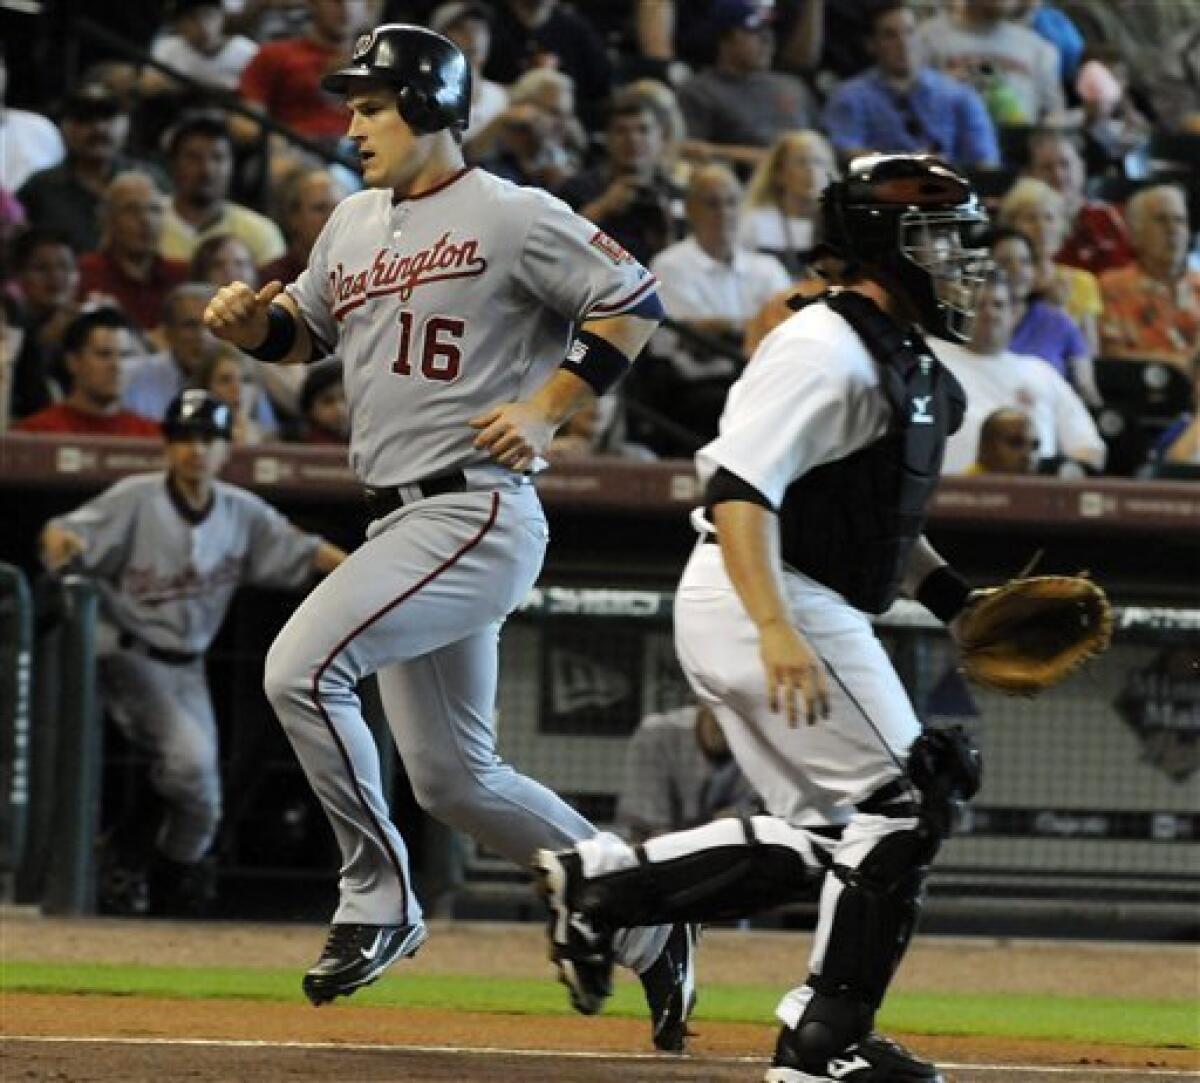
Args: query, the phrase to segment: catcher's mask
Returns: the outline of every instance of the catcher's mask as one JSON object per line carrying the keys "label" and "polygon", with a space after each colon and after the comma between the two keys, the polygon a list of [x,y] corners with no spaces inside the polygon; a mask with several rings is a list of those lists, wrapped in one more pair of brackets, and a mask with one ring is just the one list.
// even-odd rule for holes
{"label": "catcher's mask", "polygon": [[911,302],[924,329],[960,341],[968,340],[972,315],[988,264],[986,249],[978,245],[988,220],[968,180],[940,159],[926,155],[875,155],[854,159],[845,178],[828,185],[821,196],[823,249],[879,274],[886,286],[897,289]]}

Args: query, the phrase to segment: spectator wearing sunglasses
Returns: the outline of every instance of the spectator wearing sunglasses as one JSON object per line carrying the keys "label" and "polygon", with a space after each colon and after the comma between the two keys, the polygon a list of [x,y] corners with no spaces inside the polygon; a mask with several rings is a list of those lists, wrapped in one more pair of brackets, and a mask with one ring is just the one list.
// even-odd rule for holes
{"label": "spectator wearing sunglasses", "polygon": [[980,95],[970,86],[919,62],[915,14],[902,0],[883,0],[871,6],[866,46],[876,64],[861,75],[841,83],[831,95],[822,119],[836,149],[846,160],[867,152],[932,152],[964,168],[990,167],[1000,163],[995,126]]}

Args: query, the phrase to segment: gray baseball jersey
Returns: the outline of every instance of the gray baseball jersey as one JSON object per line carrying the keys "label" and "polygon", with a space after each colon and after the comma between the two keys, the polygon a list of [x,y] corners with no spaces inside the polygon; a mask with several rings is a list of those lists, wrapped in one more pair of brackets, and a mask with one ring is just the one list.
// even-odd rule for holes
{"label": "gray baseball jersey", "polygon": [[[285,587],[300,587],[310,575],[319,538],[300,531],[257,496],[230,484],[214,482],[211,508],[200,517],[176,501],[162,472],[128,477],[54,523],[81,536],[87,543],[79,564],[98,580],[104,619],[128,639],[102,635],[98,672],[101,695],[113,717],[131,739],[148,750],[154,761],[150,779],[166,804],[156,846],[171,860],[188,863],[201,859],[210,846],[220,820],[221,804],[216,722],[201,660],[220,626],[236,588],[243,583]],[[180,656],[168,661],[162,651]]]}
{"label": "gray baseball jersey", "polygon": [[406,484],[487,460],[464,421],[497,404],[522,399],[542,384],[566,355],[575,324],[587,317],[614,316],[632,309],[655,289],[656,279],[604,233],[544,191],[524,188],[473,168],[423,196],[395,203],[390,190],[367,190],[339,203],[314,247],[308,268],[288,289],[313,334],[327,350],[336,345],[345,366],[345,385],[352,421],[350,460],[356,473],[371,486]]}
{"label": "gray baseball jersey", "polygon": [[214,482],[212,509],[197,522],[181,513],[167,486],[165,473],[152,473],[124,478],[94,499],[52,522],[83,537],[87,544],[81,559],[82,569],[97,577],[105,616],[119,628],[162,650],[196,654],[206,651],[219,628],[236,588],[242,584],[299,588],[310,574],[319,538],[302,532],[255,494],[221,481]]}
{"label": "gray baseball jersey", "polygon": [[[371,487],[411,486],[461,469],[467,489],[413,500],[372,525],[366,541],[308,597],[277,638],[266,660],[265,687],[338,839],[343,859],[336,924],[418,924],[423,912],[411,889],[407,853],[383,797],[376,746],[362,715],[354,687],[366,674],[377,673],[383,705],[417,799],[428,812],[525,866],[539,847],[556,848],[595,832],[592,826],[554,793],[514,770],[497,755],[494,724],[499,626],[537,580],[548,536],[544,514],[529,479],[500,466],[475,446],[470,419],[497,405],[527,398],[552,375],[567,355],[575,325],[584,319],[630,313],[655,292],[655,278],[600,230],[542,191],[522,188],[477,169],[465,169],[423,194],[397,201],[390,190],[364,190],[338,205],[314,247],[309,268],[288,288],[314,338],[343,358],[351,421],[351,464]],[[653,963],[669,932],[658,928],[623,934],[619,957],[639,971]]]}

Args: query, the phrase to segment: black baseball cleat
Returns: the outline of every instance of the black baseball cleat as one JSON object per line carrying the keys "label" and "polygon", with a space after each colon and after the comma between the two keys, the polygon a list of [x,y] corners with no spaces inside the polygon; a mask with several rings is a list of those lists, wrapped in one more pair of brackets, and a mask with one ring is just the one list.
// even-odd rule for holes
{"label": "black baseball cleat", "polygon": [[902,1083],[945,1083],[945,1079],[935,1065],[917,1058],[898,1043],[878,1034],[872,1033],[833,1056],[822,1066],[806,1065],[795,1044],[795,1031],[785,1027],[780,1033],[773,1062],[764,1079],[764,1083]]}
{"label": "black baseball cleat", "polygon": [[680,923],[674,925],[661,953],[652,965],[639,976],[650,1009],[653,1043],[661,1052],[684,1053],[688,1030],[687,1023],[696,1005],[695,958],[699,929],[696,925]]}
{"label": "black baseball cleat", "polygon": [[538,850],[533,861],[533,868],[538,877],[540,890],[550,910],[548,929],[551,959],[556,965],[560,981],[568,987],[572,1005],[581,1014],[592,1015],[602,1011],[604,1002],[612,993],[613,952],[611,935],[597,928],[571,905],[576,885],[581,878],[581,860],[575,852],[569,850],[558,853],[548,850]]}
{"label": "black baseball cleat", "polygon": [[305,994],[314,1006],[320,1006],[340,996],[349,995],[377,980],[387,967],[399,958],[414,956],[428,937],[424,924],[406,925],[380,925],[345,923],[335,923],[331,927],[322,953],[316,964],[304,975],[302,986]]}

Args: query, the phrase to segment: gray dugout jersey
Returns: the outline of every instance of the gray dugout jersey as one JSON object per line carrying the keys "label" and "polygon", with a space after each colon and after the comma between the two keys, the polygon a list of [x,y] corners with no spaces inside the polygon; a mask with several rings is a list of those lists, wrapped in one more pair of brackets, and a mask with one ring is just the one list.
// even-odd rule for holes
{"label": "gray dugout jersey", "polygon": [[563,361],[577,326],[582,320],[630,312],[655,292],[656,278],[602,231],[545,191],[520,187],[475,167],[414,198],[395,201],[391,189],[366,190],[340,202],[313,248],[308,268],[288,289],[321,349],[343,358],[345,387],[351,416],[350,466],[371,487],[408,484],[492,460],[472,444],[476,434],[467,421],[493,406],[529,397]]}
{"label": "gray dugout jersey", "polygon": [[116,626],[161,649],[185,653],[204,653],[217,633],[236,589],[244,583],[285,588],[299,588],[309,576],[320,538],[297,529],[286,518],[255,494],[221,481],[214,482],[212,508],[200,522],[191,522],[179,511],[168,491],[165,472],[130,476],[68,514],[51,520],[86,539],[81,569],[97,578],[104,615]]}

